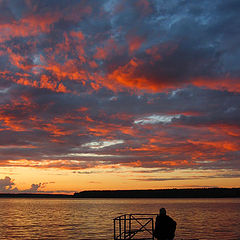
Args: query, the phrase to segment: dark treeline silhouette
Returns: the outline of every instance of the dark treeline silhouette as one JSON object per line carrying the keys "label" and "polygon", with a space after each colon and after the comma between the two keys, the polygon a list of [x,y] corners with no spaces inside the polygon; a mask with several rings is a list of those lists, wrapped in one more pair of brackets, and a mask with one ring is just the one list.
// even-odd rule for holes
{"label": "dark treeline silhouette", "polygon": [[32,193],[0,193],[0,198],[240,198],[240,188],[199,188],[191,189],[187,189],[171,189],[149,190],[108,190],[98,191],[100,190],[94,191],[84,191],[73,194],[75,195],[57,194]]}
{"label": "dark treeline silhouette", "polygon": [[0,193],[0,198],[71,198],[75,197],[73,195],[59,194],[52,194],[36,193]]}
{"label": "dark treeline silhouette", "polygon": [[118,190],[112,191],[108,190],[98,191],[85,191],[73,194],[75,197],[82,198],[227,198],[225,197],[231,198],[240,197],[240,188],[200,188],[196,189],[171,189],[149,190]]}

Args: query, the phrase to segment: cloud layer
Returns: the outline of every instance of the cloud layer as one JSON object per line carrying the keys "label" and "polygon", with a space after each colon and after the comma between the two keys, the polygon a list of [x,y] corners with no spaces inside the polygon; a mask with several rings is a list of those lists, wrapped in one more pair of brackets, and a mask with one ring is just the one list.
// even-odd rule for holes
{"label": "cloud layer", "polygon": [[[240,70],[238,60],[240,56],[239,44],[240,38],[239,2],[235,0],[221,1],[164,1],[144,0],[122,1],[112,0],[64,1],[60,0],[42,1],[21,0],[17,1],[1,1],[0,2],[0,166],[48,168],[60,168],[76,170],[98,167],[136,167],[168,169],[230,169],[239,170],[240,144]],[[1,179],[4,189],[15,189],[10,178]],[[38,189],[38,185],[31,188]]]}

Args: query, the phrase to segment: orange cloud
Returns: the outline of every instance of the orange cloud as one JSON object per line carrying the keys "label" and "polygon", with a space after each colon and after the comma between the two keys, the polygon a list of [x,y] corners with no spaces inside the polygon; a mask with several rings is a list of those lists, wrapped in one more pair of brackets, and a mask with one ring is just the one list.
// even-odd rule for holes
{"label": "orange cloud", "polygon": [[97,47],[96,50],[97,50],[95,55],[93,56],[97,59],[106,59],[108,53],[107,52],[104,48]]}
{"label": "orange cloud", "polygon": [[1,106],[0,113],[0,121],[2,121],[2,125],[5,127],[3,130],[10,130],[19,132],[20,131],[26,131],[27,127],[24,124],[25,120],[21,115],[20,118],[16,112],[23,113],[27,113],[32,111],[36,109],[36,105],[32,103],[31,99],[27,96],[26,95],[24,96],[20,96],[16,99],[12,99],[10,103],[3,106],[4,105]]}
{"label": "orange cloud", "polygon": [[62,84],[64,83],[59,83],[51,81],[48,76],[44,75],[42,75],[40,81],[32,80],[24,78],[19,78],[21,79],[16,80],[16,83],[23,85],[30,86],[37,88],[43,88],[51,90],[57,92],[68,92],[68,91],[64,85]]}
{"label": "orange cloud", "polygon": [[1,33],[0,38],[0,42],[3,42],[8,40],[12,38],[13,37],[20,37],[35,36],[41,33],[45,32],[49,32],[51,28],[51,25],[55,22],[60,19],[60,15],[57,11],[55,12],[47,13],[40,15],[37,14],[25,16],[17,21],[15,20],[10,23],[0,25],[0,31]]}
{"label": "orange cloud", "polygon": [[138,50],[141,46],[145,40],[145,38],[138,36],[127,36],[128,46],[129,44],[129,50],[131,53]]}
{"label": "orange cloud", "polygon": [[96,48],[96,52],[94,56],[93,57],[94,59],[99,60],[105,60],[111,53],[112,55],[112,52],[117,50],[118,48],[118,46],[117,46],[112,38],[110,38],[110,39],[106,41],[103,45],[104,46],[98,47]]}
{"label": "orange cloud", "polygon": [[73,130],[67,130],[56,125],[51,123],[46,123],[48,124],[44,124],[41,126],[41,130],[42,129],[48,132],[55,137],[64,136],[69,135],[73,133]]}
{"label": "orange cloud", "polygon": [[79,41],[81,41],[85,39],[84,34],[80,31],[71,31],[70,33],[70,37],[71,36],[75,38]]}
{"label": "orange cloud", "polygon": [[95,126],[97,127],[88,127],[88,131],[92,134],[96,136],[105,136],[109,134],[112,130],[110,129],[106,129],[108,128],[101,126],[103,127],[99,126]]}
{"label": "orange cloud", "polygon": [[[143,70],[145,67],[145,62],[137,58],[132,58],[128,63],[122,66],[118,66],[114,71],[108,74],[108,79],[111,83],[115,81],[115,85],[105,82],[104,85],[115,91],[116,91],[122,87],[133,89],[143,89],[147,91],[151,91],[155,92],[164,91],[174,88],[186,85],[187,83],[194,85],[198,87],[202,87],[219,90],[226,90],[234,92],[240,92],[240,80],[236,78],[201,78],[192,78],[191,80],[184,82],[177,81],[177,79],[168,79],[168,76],[164,76],[167,78],[163,78],[163,76],[155,76],[151,73],[144,73]],[[156,53],[153,57],[154,61],[148,64],[153,64],[157,60],[161,60],[161,56]]]}
{"label": "orange cloud", "polygon": [[[155,91],[159,90],[159,86],[155,84],[151,83],[151,81],[144,76],[135,76],[135,70],[143,64],[142,60],[132,58],[126,65],[122,66],[120,66],[116,69],[110,74],[108,76],[109,80],[114,81],[121,86],[129,87],[133,89],[149,89]],[[115,89],[116,88],[112,85],[111,87],[110,83],[108,86],[113,89]]]}
{"label": "orange cloud", "polygon": [[240,142],[238,143],[235,142],[234,144],[233,142],[218,140],[220,141],[204,141],[188,140],[188,142],[194,145],[202,145],[204,147],[208,148],[208,147],[212,148],[212,147],[216,149],[216,151],[224,152],[233,151],[238,151],[238,150],[240,146]]}
{"label": "orange cloud", "polygon": [[164,161],[160,162],[160,165],[163,165],[172,167],[175,166],[173,167],[181,166],[192,165],[192,163],[187,161],[188,160],[180,160],[178,161]]}
{"label": "orange cloud", "polygon": [[[72,66],[71,67],[71,68],[75,67],[76,69],[77,62],[72,59],[69,59],[69,53],[70,55],[73,51],[75,56],[76,55],[78,56],[78,60],[82,63],[85,63],[86,61],[85,50],[84,51],[85,44],[86,44],[84,40],[85,38],[82,32],[73,32],[73,31],[68,34],[65,31],[64,34],[64,38],[63,42],[57,43],[54,49],[56,50],[53,53],[53,54],[52,58],[56,56],[57,55],[61,55],[63,59],[64,58],[66,63],[70,62]],[[63,68],[65,65],[64,63]]]}
{"label": "orange cloud", "polygon": [[152,57],[153,61],[157,61],[162,59],[162,57],[158,50],[159,50],[159,46],[153,46],[153,47],[146,49],[145,52]]}
{"label": "orange cloud", "polygon": [[42,75],[40,81],[40,88],[44,88],[49,89],[53,91],[60,92],[67,92],[65,87],[62,83],[58,84],[56,82],[52,82],[49,78],[48,76],[44,75]]}
{"label": "orange cloud", "polygon": [[3,123],[3,127],[4,126],[8,127],[0,130],[0,131],[7,130],[12,130],[17,132],[21,131],[25,131],[26,129],[22,126],[21,121],[17,120],[16,119],[15,117],[11,116],[1,116],[1,112],[0,114],[0,119]]}
{"label": "orange cloud", "polygon": [[229,125],[231,124],[217,124],[209,126],[208,125],[208,129],[213,133],[218,135],[222,135],[224,134],[228,135],[232,137],[240,137],[240,131],[239,126]]}
{"label": "orange cloud", "polygon": [[202,87],[219,90],[227,90],[233,92],[240,92],[240,79],[238,78],[233,78],[226,76],[227,77],[211,78],[196,78],[191,80],[192,84],[198,87]]}

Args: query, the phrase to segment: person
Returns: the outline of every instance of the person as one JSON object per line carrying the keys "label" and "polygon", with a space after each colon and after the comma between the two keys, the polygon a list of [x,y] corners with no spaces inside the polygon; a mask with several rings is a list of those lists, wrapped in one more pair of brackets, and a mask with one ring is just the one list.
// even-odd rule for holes
{"label": "person", "polygon": [[154,233],[154,237],[155,237],[159,240],[173,240],[175,235],[176,227],[176,222],[170,217],[166,214],[166,210],[165,208],[161,208],[160,210],[160,214],[156,217],[155,228]]}

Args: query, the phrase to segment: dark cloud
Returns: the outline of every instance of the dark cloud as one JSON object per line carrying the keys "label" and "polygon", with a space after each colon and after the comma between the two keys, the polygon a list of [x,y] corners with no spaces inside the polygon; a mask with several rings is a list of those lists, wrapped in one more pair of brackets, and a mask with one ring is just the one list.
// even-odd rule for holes
{"label": "dark cloud", "polygon": [[13,181],[10,177],[6,176],[5,178],[1,179],[0,180],[0,192],[3,193],[24,193],[22,192],[33,193],[38,192],[42,184],[32,184],[30,189],[20,190],[16,187],[15,186],[14,179]]}
{"label": "dark cloud", "polygon": [[[0,141],[0,164],[4,166],[29,166],[43,168],[62,168],[73,169],[80,174],[88,174],[92,171],[77,171],[97,166],[117,166],[155,168],[166,170],[179,169],[238,169],[240,125],[239,64],[239,3],[235,1],[202,1],[198,3],[184,0],[178,1],[115,1],[109,0],[67,1],[0,1],[0,7]],[[10,179],[5,179],[5,187],[15,189]],[[28,191],[39,191],[42,185],[34,184]]]}
{"label": "dark cloud", "polygon": [[15,183],[12,181],[10,177],[5,177],[4,179],[0,179],[0,192],[16,191],[17,189],[18,188],[14,187]]}
{"label": "dark cloud", "polygon": [[27,189],[24,189],[20,190],[17,188],[15,183],[14,180],[7,176],[5,178],[1,179],[0,180],[0,193],[48,193],[59,192],[64,193],[62,192],[69,193],[73,191],[60,191],[62,190],[56,191],[46,191],[43,189],[47,186],[46,185],[54,183],[55,182],[47,182],[36,184],[31,184],[31,187]]}
{"label": "dark cloud", "polygon": [[[239,23],[236,17],[238,8],[231,7],[239,4],[231,2],[227,3],[217,2],[211,3],[204,1],[197,5],[193,1],[187,2],[183,1],[167,3],[155,1],[137,1],[120,3],[107,1],[72,1],[70,5],[60,1],[56,4],[43,1],[36,3],[29,1],[21,4],[21,8],[17,8],[17,3],[7,4],[3,1],[4,8],[8,9],[10,13],[16,15],[13,22],[2,24],[3,31],[10,26],[10,31],[3,32],[2,56],[8,57],[8,61],[5,61],[5,70],[28,72],[28,80],[23,81],[19,75],[10,76],[19,83],[59,91],[73,90],[81,83],[94,79],[98,84],[110,86],[109,80],[126,87],[133,87],[137,81],[137,87],[146,89],[150,88],[157,89],[180,86],[187,83],[198,84],[208,86],[208,78],[215,82],[214,88],[218,87],[216,81],[223,81],[227,78],[238,78],[239,74],[235,59],[239,57],[236,42],[230,41],[239,35],[237,31]],[[40,76],[30,73],[29,69],[40,72]],[[43,83],[42,75],[52,77]],[[105,75],[105,81],[100,80],[102,75]],[[142,15],[142,10],[149,14]],[[8,34],[12,32],[14,39]],[[81,11],[76,16],[75,11]],[[61,77],[61,83],[56,81]],[[199,77],[204,81],[199,83]],[[78,81],[71,84],[73,79]],[[230,10],[221,11],[226,8]]]}
{"label": "dark cloud", "polygon": [[136,179],[132,179],[130,180],[147,181],[155,181],[159,182],[164,181],[178,181],[193,180],[206,179],[225,178],[223,179],[230,178],[240,178],[240,175],[238,174],[218,174],[220,175],[208,176],[199,176],[181,177],[163,178],[144,178],[144,177]]}

